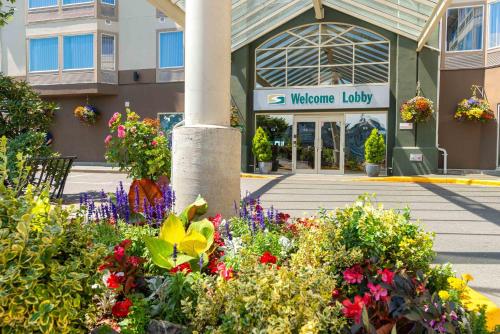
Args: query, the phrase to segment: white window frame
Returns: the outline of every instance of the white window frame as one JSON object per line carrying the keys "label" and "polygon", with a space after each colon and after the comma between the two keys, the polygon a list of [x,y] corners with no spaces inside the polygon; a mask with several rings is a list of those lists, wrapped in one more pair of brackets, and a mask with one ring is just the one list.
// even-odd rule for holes
{"label": "white window frame", "polygon": [[[158,31],[157,36],[157,50],[158,48],[157,55],[157,63],[158,69],[183,69],[185,66],[185,32],[182,30],[161,30],[163,31]],[[183,51],[183,66],[179,66],[161,67],[160,62],[161,64],[161,57],[160,38],[161,34],[168,33],[174,33],[176,32],[182,32],[183,34],[183,41],[182,45]]]}
{"label": "white window frame", "polygon": [[[27,51],[28,49],[27,56],[28,60],[27,63],[28,73],[31,74],[55,73],[59,72],[61,59],[61,41],[59,35],[54,35],[56,36],[51,36],[33,37],[29,38],[27,42],[28,46]],[[58,40],[58,62],[57,69],[51,70],[46,70],[32,71],[31,68],[31,40],[42,39],[47,39],[49,38],[57,38]]]}
{"label": "white window frame", "polygon": [[113,2],[112,4],[108,3],[105,3],[104,0],[100,0],[101,5],[112,6],[112,7],[116,6],[116,0],[112,0]]}
{"label": "white window frame", "polygon": [[[485,6],[482,4],[478,4],[476,5],[460,6],[452,7],[448,8],[446,12],[446,19],[444,23],[445,27],[445,52],[450,54],[455,53],[478,52],[483,51],[485,48],[485,21],[486,23],[485,17],[486,13],[485,12]],[[481,7],[482,9],[482,27],[481,25],[482,34],[481,49],[466,50],[462,50],[448,51],[448,21],[449,11],[455,9],[471,8],[475,8],[477,7]]]}
{"label": "white window frame", "polygon": [[64,0],[58,0],[61,2],[61,6],[64,7],[79,6],[88,4],[93,3],[96,1],[94,0],[85,0],[81,2],[69,4],[64,4]]}
{"label": "white window frame", "polygon": [[495,50],[500,49],[500,45],[499,45],[492,47],[489,46],[490,42],[490,38],[491,28],[490,20],[491,6],[494,4],[500,3],[500,0],[495,0],[497,1],[492,1],[486,4],[488,6],[486,15],[489,16],[486,18],[487,26],[487,33],[488,35],[486,36],[487,50]]}
{"label": "white window frame", "polygon": [[[62,34],[61,37],[61,43],[60,41],[61,49],[61,54],[60,52],[61,58],[60,63],[61,71],[64,72],[74,72],[81,71],[96,70],[97,66],[96,55],[96,39],[97,41],[96,33],[92,32],[78,32],[80,33],[66,34]],[[75,36],[80,36],[83,35],[92,35],[94,36],[93,41],[93,67],[85,68],[65,69],[64,66],[64,37]]]}
{"label": "white window frame", "polygon": [[59,1],[61,0],[57,0],[55,5],[44,6],[36,7],[30,7],[30,1],[28,0],[26,0],[26,8],[28,8],[28,11],[33,11],[45,9],[52,8],[57,8],[59,5]]}
{"label": "white window frame", "polygon": [[[116,36],[115,34],[107,33],[101,33],[101,39],[100,37],[101,46],[100,44],[101,49],[100,60],[100,69],[106,71],[116,71],[116,58],[117,54],[116,45],[117,45],[116,40]],[[102,45],[104,36],[111,37],[113,38],[113,69],[103,69],[102,67],[103,47]]]}
{"label": "white window frame", "polygon": [[[322,88],[335,87],[351,87],[357,85],[374,85],[389,84],[391,76],[391,41],[379,33],[361,26],[339,22],[318,22],[320,23],[307,24],[295,27],[279,33],[269,38],[254,50],[254,89],[264,90],[267,89],[276,89],[322,87]],[[336,46],[353,46],[353,56],[352,63],[340,64],[328,66],[321,65],[319,61],[316,65],[308,66],[288,66],[288,49],[313,49],[318,48],[318,54],[323,46],[319,44],[316,46],[280,47],[266,48],[262,48],[263,45],[275,38],[292,30],[297,28],[310,26],[316,24],[320,25],[323,24],[332,24],[342,26],[347,26],[351,28],[361,28],[384,39],[380,41],[376,41],[352,43],[338,44]],[[288,75],[287,73],[289,68],[294,68],[298,69],[303,68],[318,68],[318,83],[319,83],[322,67],[342,67],[344,66],[352,66],[352,83],[333,85],[319,85],[291,86],[288,85]],[[388,44],[388,57],[387,61],[378,62],[360,63],[355,63],[355,46],[360,45],[370,45],[373,44]],[[365,66],[368,65],[388,65],[387,78],[386,82],[370,83],[362,83],[358,84],[354,83],[355,69],[356,66]],[[257,68],[257,51],[266,51],[267,50],[285,50],[285,65],[278,68]],[[273,69],[285,71],[285,86],[267,87],[257,87],[257,71],[260,70],[274,70]],[[332,36],[332,40],[338,37]],[[320,35],[320,30],[317,31]]]}

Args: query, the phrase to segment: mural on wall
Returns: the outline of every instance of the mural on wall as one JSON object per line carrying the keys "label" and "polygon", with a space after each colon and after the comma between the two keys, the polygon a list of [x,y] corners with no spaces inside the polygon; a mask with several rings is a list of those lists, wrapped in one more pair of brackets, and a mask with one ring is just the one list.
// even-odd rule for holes
{"label": "mural on wall", "polygon": [[182,122],[184,118],[184,114],[182,113],[160,113],[158,114],[158,118],[160,121],[160,126],[163,131],[167,134],[169,134],[178,123]]}

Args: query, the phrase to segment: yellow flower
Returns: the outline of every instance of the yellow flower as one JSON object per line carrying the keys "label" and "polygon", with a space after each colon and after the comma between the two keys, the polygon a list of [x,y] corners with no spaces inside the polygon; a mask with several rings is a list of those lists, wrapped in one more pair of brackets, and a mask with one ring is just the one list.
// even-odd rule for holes
{"label": "yellow flower", "polygon": [[451,295],[447,292],[449,291],[442,290],[438,292],[439,297],[444,301],[445,301],[449,300],[450,296]]}
{"label": "yellow flower", "polygon": [[467,285],[466,282],[460,279],[453,277],[449,277],[448,280],[448,282],[451,288],[452,288],[455,290],[460,291],[466,288]]}
{"label": "yellow flower", "polygon": [[462,278],[465,282],[469,282],[474,280],[473,276],[467,273],[466,274],[462,274]]}

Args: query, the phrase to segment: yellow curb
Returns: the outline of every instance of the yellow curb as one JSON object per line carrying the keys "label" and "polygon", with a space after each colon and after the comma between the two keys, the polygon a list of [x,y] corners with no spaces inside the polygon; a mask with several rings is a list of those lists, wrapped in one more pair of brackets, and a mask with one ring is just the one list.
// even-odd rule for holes
{"label": "yellow curb", "polygon": [[479,185],[500,187],[500,181],[494,180],[469,179],[455,178],[431,177],[423,177],[419,176],[413,177],[395,176],[393,177],[386,177],[366,178],[362,178],[354,179],[354,181],[381,182],[400,182],[423,183],[449,184],[472,185]]}
{"label": "yellow curb", "polygon": [[268,175],[251,174],[249,173],[241,173],[241,178],[247,178],[264,179],[273,179],[277,177],[278,176]]}
{"label": "yellow curb", "polygon": [[486,306],[487,327],[491,331],[495,330],[496,326],[500,326],[500,308],[492,301],[487,297],[473,289],[467,286],[467,293],[470,299],[466,306],[470,310],[477,310],[478,306],[482,306],[482,305]]}

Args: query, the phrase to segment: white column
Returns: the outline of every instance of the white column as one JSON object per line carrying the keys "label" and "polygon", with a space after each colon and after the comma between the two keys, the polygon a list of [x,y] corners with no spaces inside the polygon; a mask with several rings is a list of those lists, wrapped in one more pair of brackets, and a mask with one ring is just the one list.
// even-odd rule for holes
{"label": "white column", "polygon": [[176,211],[180,211],[200,194],[207,200],[210,214],[220,213],[227,218],[234,215],[234,202],[240,200],[241,132],[230,127],[230,83],[231,61],[231,0],[186,0],[186,11],[185,43],[186,47],[185,76],[185,126],[175,129],[173,135],[173,184],[177,199]]}

